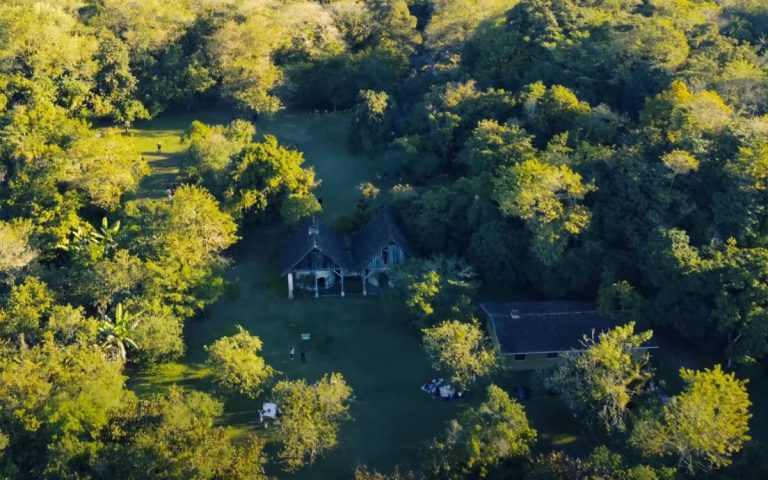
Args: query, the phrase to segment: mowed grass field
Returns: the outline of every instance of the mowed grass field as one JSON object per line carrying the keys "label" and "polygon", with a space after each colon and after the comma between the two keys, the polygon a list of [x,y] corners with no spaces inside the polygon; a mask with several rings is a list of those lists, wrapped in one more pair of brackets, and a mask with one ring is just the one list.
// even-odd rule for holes
{"label": "mowed grass field", "polygon": [[[222,336],[235,333],[237,325],[241,325],[264,341],[263,355],[268,363],[280,371],[279,378],[302,378],[313,381],[330,372],[341,372],[356,394],[350,410],[352,420],[342,424],[338,447],[312,467],[291,475],[279,472],[279,478],[321,479],[351,478],[353,466],[363,464],[387,471],[398,465],[415,465],[421,460],[429,441],[444,430],[445,423],[465,408],[482,401],[484,385],[479,385],[464,401],[441,402],[423,393],[419,388],[426,378],[436,376],[427,357],[420,347],[418,334],[384,296],[329,296],[316,299],[309,294],[299,294],[295,300],[287,300],[287,288],[274,262],[285,234],[279,227],[248,233],[232,252],[237,265],[228,274],[237,287],[236,293],[212,306],[205,319],[197,319],[187,324],[185,335],[188,348],[187,355],[179,363],[162,365],[133,377],[133,386],[140,392],[151,392],[174,383],[217,393],[207,374],[204,347]],[[556,398],[535,391],[534,396],[526,405],[529,417],[539,431],[542,448],[557,447],[580,453],[588,451],[592,444],[581,435],[578,423]],[[259,430],[257,411],[262,402],[271,400],[267,394],[258,399],[231,398],[226,402],[225,420],[228,425]],[[529,372],[498,376],[493,380],[505,387],[534,383]],[[298,352],[302,347],[307,353],[308,363],[300,363]],[[293,361],[289,356],[290,346],[296,346],[297,354]],[[301,333],[310,333],[311,341],[301,341]]]}

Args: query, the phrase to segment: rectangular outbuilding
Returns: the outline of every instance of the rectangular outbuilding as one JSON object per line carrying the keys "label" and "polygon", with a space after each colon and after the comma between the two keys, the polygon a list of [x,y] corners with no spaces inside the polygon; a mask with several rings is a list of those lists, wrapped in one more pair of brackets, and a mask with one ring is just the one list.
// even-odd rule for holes
{"label": "rectangular outbuilding", "polygon": [[[624,323],[613,316],[599,313],[594,303],[571,301],[537,301],[526,302],[482,303],[481,307],[488,317],[488,327],[494,342],[506,366],[517,369],[530,369],[551,367],[557,361],[561,353],[575,349],[582,350],[586,347],[581,343],[584,336],[598,335]],[[653,343],[648,343],[637,350],[657,348]]]}

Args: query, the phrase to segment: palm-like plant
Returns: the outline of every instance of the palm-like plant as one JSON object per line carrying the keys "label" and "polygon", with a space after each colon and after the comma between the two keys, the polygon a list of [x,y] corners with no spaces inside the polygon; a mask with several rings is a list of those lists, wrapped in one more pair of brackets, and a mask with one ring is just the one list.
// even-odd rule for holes
{"label": "palm-like plant", "polygon": [[110,226],[107,218],[103,216],[100,228],[96,231],[91,233],[91,237],[93,242],[101,245],[105,254],[113,253],[117,246],[116,237],[120,229],[120,222],[119,220]]}
{"label": "palm-like plant", "polygon": [[115,252],[117,245],[116,237],[120,229],[120,220],[110,226],[107,218],[103,217],[100,227],[97,229],[88,224],[78,226],[71,231],[72,239],[66,244],[59,244],[57,247],[62,250],[73,252],[83,251],[87,247],[94,244],[100,246],[104,254],[108,255]]}
{"label": "palm-like plant", "polygon": [[123,309],[121,302],[116,308],[113,322],[106,315],[101,323],[100,333],[105,339],[101,346],[109,357],[119,357],[125,362],[127,358],[127,348],[138,350],[137,345],[131,336],[138,322],[133,320],[131,315]]}

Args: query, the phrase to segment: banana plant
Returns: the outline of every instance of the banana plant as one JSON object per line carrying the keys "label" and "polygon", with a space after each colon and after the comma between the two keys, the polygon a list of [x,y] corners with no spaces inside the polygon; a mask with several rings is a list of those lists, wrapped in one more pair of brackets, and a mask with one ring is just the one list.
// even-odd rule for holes
{"label": "banana plant", "polygon": [[124,310],[120,302],[116,307],[114,319],[112,320],[105,316],[101,324],[100,333],[104,338],[102,348],[109,357],[116,358],[120,358],[124,363],[127,359],[127,355],[128,349],[138,350],[139,348],[135,341],[131,338],[133,332],[138,324],[127,311]]}
{"label": "banana plant", "polygon": [[101,247],[105,255],[109,255],[115,251],[117,247],[117,236],[121,225],[119,220],[110,226],[107,218],[103,217],[100,227],[97,229],[86,224],[90,228],[85,228],[81,225],[71,231],[72,236],[71,240],[66,244],[60,244],[56,246],[60,249],[71,252],[83,251],[87,246],[95,244]]}

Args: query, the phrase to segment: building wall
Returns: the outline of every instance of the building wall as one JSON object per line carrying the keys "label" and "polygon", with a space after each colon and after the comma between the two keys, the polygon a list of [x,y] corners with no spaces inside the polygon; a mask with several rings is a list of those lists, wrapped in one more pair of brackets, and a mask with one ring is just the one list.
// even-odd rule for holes
{"label": "building wall", "polygon": [[294,267],[294,271],[322,271],[331,270],[338,268],[335,262],[330,258],[318,250],[316,249],[311,252]]}
{"label": "building wall", "polygon": [[404,263],[406,259],[406,255],[403,251],[397,244],[391,243],[380,252],[372,257],[368,263],[366,268],[386,268]]}
{"label": "building wall", "polygon": [[337,276],[332,270],[320,270],[316,271],[294,271],[295,281],[295,288],[306,290],[314,290],[315,286],[315,275],[319,278],[325,278],[324,282],[319,282],[320,289],[328,289],[334,286]]}
{"label": "building wall", "polygon": [[514,355],[502,355],[502,368],[514,371],[533,370],[545,369],[554,367],[558,362],[560,358],[548,358],[545,354],[526,354],[525,359],[523,360],[516,360]]}
{"label": "building wall", "polygon": [[[502,355],[501,363],[502,368],[514,371],[535,370],[551,368],[557,365],[561,357],[548,358],[546,353],[535,353],[533,354],[526,354],[524,360],[515,359],[515,355]],[[638,358],[647,353],[649,349],[637,349],[632,353],[633,357]],[[498,352],[498,344],[496,346]],[[496,343],[495,338],[493,343]]]}

